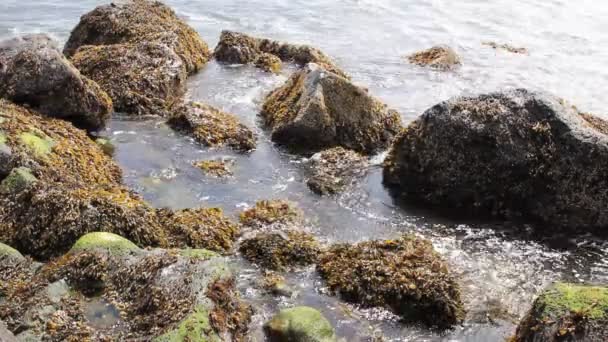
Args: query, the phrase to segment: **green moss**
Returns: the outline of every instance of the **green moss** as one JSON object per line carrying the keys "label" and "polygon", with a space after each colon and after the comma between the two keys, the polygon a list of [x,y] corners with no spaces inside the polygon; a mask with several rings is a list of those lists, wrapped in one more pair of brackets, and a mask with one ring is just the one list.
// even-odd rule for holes
{"label": "green moss", "polygon": [[310,307],[301,306],[288,309],[284,309],[274,316],[272,320],[265,325],[265,329],[271,341],[296,341],[319,342],[325,342],[336,341],[334,330],[329,321],[317,310]]}
{"label": "green moss", "polygon": [[89,233],[83,236],[76,242],[72,248],[72,251],[76,251],[96,249],[106,249],[112,253],[121,254],[125,254],[134,251],[140,250],[140,248],[127,239],[115,234],[104,232],[96,232],[92,233]]}
{"label": "green moss", "polygon": [[591,319],[602,319],[608,317],[608,287],[597,287],[585,285],[579,285],[564,283],[558,283],[539,298],[539,303],[543,308],[543,317],[559,317],[572,312],[583,313]]}
{"label": "green moss", "polygon": [[38,131],[34,132],[25,132],[20,134],[19,138],[22,144],[26,146],[35,156],[41,158],[51,153],[55,143],[52,139],[42,132]]}
{"label": "green moss", "polygon": [[221,256],[217,253],[206,249],[193,249],[187,248],[189,249],[184,249],[180,251],[180,254],[185,257],[198,260],[206,260]]}
{"label": "green moss", "polygon": [[95,140],[95,141],[105,154],[112,157],[115,151],[115,147],[111,141],[107,139],[103,138],[99,138]]}
{"label": "green moss", "polygon": [[32,174],[30,168],[20,167],[12,170],[8,176],[0,183],[0,193],[18,193],[37,181],[37,178]]}
{"label": "green moss", "polygon": [[0,132],[0,145],[6,144],[7,140],[7,137],[5,133],[4,132]]}
{"label": "green moss", "polygon": [[16,258],[20,259],[23,258],[22,254],[17,250],[7,245],[0,242],[0,258],[6,256],[12,258]]}
{"label": "green moss", "polygon": [[154,339],[155,342],[179,342],[183,341],[196,342],[210,342],[221,341],[220,337],[215,332],[210,323],[208,310],[201,306],[198,306],[193,313],[188,316],[179,324],[177,328],[166,333]]}

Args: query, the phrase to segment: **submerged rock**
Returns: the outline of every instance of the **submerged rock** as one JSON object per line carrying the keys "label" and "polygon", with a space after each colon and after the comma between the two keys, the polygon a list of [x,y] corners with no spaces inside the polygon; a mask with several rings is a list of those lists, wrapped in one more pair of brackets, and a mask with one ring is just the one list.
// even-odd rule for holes
{"label": "submerged rock", "polygon": [[355,244],[337,244],[321,255],[317,268],[321,276],[325,279],[330,290],[339,294],[344,300],[368,307],[386,307],[407,321],[423,323],[441,328],[447,328],[462,321],[465,313],[461,299],[458,285],[449,272],[445,263],[429,241],[406,235],[396,240],[372,241]]}
{"label": "submerged rock", "polygon": [[313,308],[304,306],[296,307],[282,310],[263,326],[270,342],[333,342],[337,341],[334,330],[330,322],[317,310]]}
{"label": "submerged rock", "polygon": [[79,127],[91,130],[102,128],[110,117],[112,110],[112,102],[109,96],[94,82],[80,73],[61,53],[51,38],[46,35],[29,35],[0,42],[0,96],[16,103],[26,105],[49,117],[59,118],[70,121]]}
{"label": "submerged rock", "polygon": [[368,160],[356,152],[345,149],[341,147],[336,147],[318,153],[312,156],[310,160],[311,175],[307,182],[307,184],[312,191],[321,195],[329,195],[339,193],[349,186],[359,176],[364,174],[368,166]]}
{"label": "submerged rock", "polygon": [[185,92],[185,85],[187,73],[182,61],[176,53],[166,45],[158,42],[144,42],[137,44],[128,43],[108,45],[84,46],[78,49],[71,58],[75,66],[85,75],[96,81],[113,99],[115,111],[136,115],[153,115],[168,116],[173,105],[180,102]]}
{"label": "submerged rock", "polygon": [[409,62],[421,66],[425,66],[443,71],[453,70],[461,64],[460,58],[456,52],[451,48],[447,46],[435,46],[435,47],[415,53],[407,57]]}
{"label": "submerged rock", "polygon": [[282,67],[282,63],[280,58],[274,55],[267,53],[262,53],[255,59],[254,64],[256,67],[265,71],[277,74],[280,73]]}
{"label": "submerged rock", "polygon": [[517,335],[510,340],[516,342],[541,341],[541,342],[574,341],[600,342],[608,340],[608,288],[600,286],[581,285],[564,283],[556,283],[539,296],[535,301],[532,308],[522,320],[517,329]]}
{"label": "submerged rock", "polygon": [[303,214],[301,210],[296,207],[296,205],[288,201],[282,200],[263,200],[256,202],[255,207],[246,210],[240,213],[240,222],[245,226],[253,228],[261,228],[274,225],[279,226],[290,226],[303,222]]}
{"label": "submerged rock", "polygon": [[292,231],[278,231],[269,233],[263,232],[256,235],[241,242],[239,249],[243,256],[249,261],[265,269],[281,271],[294,267],[303,266],[307,266],[315,263],[321,250],[321,246],[312,235],[304,232]]}
{"label": "submerged rock", "polygon": [[308,45],[297,45],[266,39],[254,37],[241,33],[232,31],[224,30],[221,34],[219,42],[215,49],[214,54],[215,59],[221,62],[235,64],[247,64],[252,63],[265,70],[269,69],[275,71],[268,65],[277,65],[278,61],[268,55],[277,56],[281,61],[288,62],[294,62],[304,67],[307,63],[315,63],[332,72],[348,79],[348,75],[335,65],[328,56],[321,51]]}
{"label": "submerged rock", "polygon": [[292,297],[297,294],[287,283],[284,276],[271,271],[265,273],[263,277],[259,282],[259,286],[268,293],[269,293],[275,296]]}
{"label": "submerged rock", "polygon": [[246,152],[254,149],[256,145],[255,137],[252,131],[247,127],[239,122],[237,118],[231,114],[223,112],[209,105],[193,102],[191,102],[174,107],[172,116],[167,121],[168,125],[175,129],[182,131],[193,136],[195,140],[204,145],[212,147],[227,145],[238,151]]}
{"label": "submerged rock", "polygon": [[471,97],[459,97],[441,103],[429,109],[397,138],[384,165],[384,182],[406,197],[476,215],[490,215],[509,218],[525,216],[546,224],[552,229],[561,227],[573,230],[604,230],[608,225],[608,211],[605,204],[608,200],[608,131],[605,120],[580,114],[576,109],[549,95],[520,89]]}
{"label": "submerged rock", "polygon": [[328,71],[317,65],[311,63],[291,77],[286,84],[269,94],[262,109],[262,115],[267,126],[271,128],[273,141],[297,151],[314,152],[327,148],[339,146],[367,154],[374,153],[387,147],[391,140],[401,129],[400,115],[369,94],[366,90],[356,86],[347,79]]}
{"label": "submerged rock", "polygon": [[[127,0],[116,3],[100,6],[81,17],[80,22],[73,30],[64,48],[64,53],[68,56],[73,56],[80,47],[87,45],[137,44],[144,43],[157,43],[165,46],[179,57],[187,73],[193,73],[199,70],[206,64],[210,57],[210,52],[207,45],[200,37],[196,31],[179,18],[173,10],[159,1],[135,0]],[[138,64],[133,64],[134,68],[132,71],[136,71]],[[108,70],[109,74],[113,70]]]}
{"label": "submerged rock", "polygon": [[234,164],[234,159],[216,159],[212,160],[205,160],[199,161],[194,163],[194,166],[198,168],[206,174],[221,178],[226,177],[234,175],[233,174],[232,168]]}

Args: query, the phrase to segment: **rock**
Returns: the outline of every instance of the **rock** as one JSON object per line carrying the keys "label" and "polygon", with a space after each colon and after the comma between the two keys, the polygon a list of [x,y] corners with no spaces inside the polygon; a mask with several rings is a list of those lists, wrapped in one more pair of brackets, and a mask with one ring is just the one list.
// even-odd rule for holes
{"label": "rock", "polygon": [[0,242],[0,259],[6,258],[17,259],[23,259],[23,257],[21,253],[17,250],[5,244]]}
{"label": "rock", "polygon": [[[100,6],[81,17],[80,22],[73,30],[64,48],[64,53],[68,56],[73,56],[80,47],[87,45],[99,45],[156,43],[164,45],[179,57],[187,73],[191,74],[201,69],[209,60],[210,54],[207,44],[202,40],[196,31],[179,18],[171,8],[158,1],[136,0],[127,0],[116,3]],[[132,66],[137,67],[137,63]],[[108,73],[113,71],[108,69]]]}
{"label": "rock", "polygon": [[608,288],[603,286],[596,286],[561,283],[556,283],[540,295],[535,301],[531,309],[522,320],[517,329],[516,336],[510,340],[515,342],[534,341],[550,342],[555,341],[580,341],[599,342],[608,340]]}
{"label": "rock", "polygon": [[315,64],[308,64],[304,69],[295,73],[283,86],[268,94],[262,110],[262,116],[266,124],[272,131],[272,140],[297,151],[314,152],[331,147],[340,146],[366,154],[371,154],[386,148],[392,139],[401,129],[401,121],[398,113],[389,109],[377,99],[368,94],[367,90],[358,87],[345,78],[330,72]]}
{"label": "rock", "polygon": [[277,74],[280,73],[282,67],[282,63],[280,58],[274,55],[267,53],[262,53],[254,60],[254,65],[258,68],[264,71],[273,73]]}
{"label": "rock", "polygon": [[0,184],[0,194],[11,194],[18,193],[24,190],[29,186],[37,182],[37,178],[33,176],[30,169],[23,167],[19,167],[13,169],[10,173]]}
{"label": "rock", "polygon": [[283,276],[273,272],[266,272],[260,283],[261,288],[267,292],[275,296],[287,297],[289,298],[293,297],[296,293],[286,282]]}
{"label": "rock", "polygon": [[218,208],[201,208],[197,209],[186,209],[173,212],[168,210],[157,210],[162,224],[168,232],[169,237],[169,245],[173,247],[182,247],[187,246],[197,248],[203,248],[222,253],[227,253],[232,249],[233,243],[240,233],[239,226],[235,224],[225,217],[222,210]]}
{"label": "rock", "polygon": [[364,174],[369,164],[367,159],[356,152],[339,147],[335,147],[318,153],[312,156],[310,160],[311,175],[307,182],[307,184],[312,191],[321,195],[327,195],[336,194],[342,191],[353,183],[356,178]]}
{"label": "rock", "polygon": [[[12,157],[12,150],[7,144],[7,136],[0,130],[0,179],[5,177],[11,172],[10,165]],[[0,118],[0,123],[2,123],[3,118]]]}
{"label": "rock", "polygon": [[315,63],[332,72],[345,78],[349,78],[347,74],[335,65],[330,58],[321,51],[308,45],[297,45],[266,39],[254,37],[241,33],[232,31],[224,30],[221,34],[219,42],[215,49],[214,54],[215,59],[221,62],[233,64],[248,64],[252,63],[259,67],[266,70],[269,64],[276,65],[278,61],[268,55],[272,55],[277,57],[284,62],[294,62],[304,67],[307,63]]}
{"label": "rock", "polygon": [[206,160],[195,162],[194,166],[198,168],[206,174],[219,178],[228,177],[233,175],[232,167],[234,164],[234,159],[217,159],[213,160]]}
{"label": "rock", "polygon": [[303,214],[301,210],[296,207],[296,205],[288,201],[282,200],[263,200],[256,202],[255,207],[246,210],[239,214],[241,224],[248,227],[259,228],[275,225],[280,226],[289,226],[301,223],[303,220]]}
{"label": "rock", "polygon": [[110,98],[96,83],[84,76],[63,56],[51,38],[45,35],[29,35],[0,42],[0,96],[16,103],[26,105],[47,116],[63,119],[70,121],[79,127],[91,130],[101,129],[108,120],[112,111],[112,102]]}
{"label": "rock", "polygon": [[180,250],[180,255],[187,257],[194,260],[208,260],[212,258],[219,257],[221,255],[217,253],[206,249],[197,249],[188,248]]}
{"label": "rock", "polygon": [[105,232],[92,232],[94,233],[89,233],[79,238],[70,250],[74,252],[83,251],[91,251],[97,249],[103,249],[108,251],[113,254],[122,254],[140,251],[140,248],[132,242],[118,235]]}
{"label": "rock", "polygon": [[127,43],[108,45],[86,46],[79,48],[71,58],[75,66],[85,75],[96,81],[110,96],[113,100],[116,111],[134,115],[153,115],[168,116],[173,105],[181,102],[185,91],[185,85],[187,73],[182,61],[176,53],[166,45],[158,42],[145,42],[138,44]]}
{"label": "rock", "polygon": [[114,155],[115,151],[115,147],[114,145],[109,139],[105,138],[96,138],[95,141],[105,154],[111,157]]}
{"label": "rock", "polygon": [[0,341],[7,342],[18,342],[17,338],[6,328],[5,324],[1,321],[0,322]]}
{"label": "rock", "polygon": [[209,105],[193,102],[183,104],[174,108],[172,116],[167,121],[168,125],[175,129],[186,133],[193,136],[196,141],[206,146],[215,147],[227,145],[238,151],[247,152],[254,149],[256,145],[255,137],[252,131],[247,127],[239,122],[237,118],[231,114],[223,112]]}
{"label": "rock", "polygon": [[316,261],[321,250],[321,246],[311,234],[291,230],[284,232],[272,232],[268,233],[264,232],[258,234],[241,242],[239,249],[245,259],[265,269],[281,271],[300,266],[307,266],[312,264]]}
{"label": "rock", "polygon": [[498,49],[507,51],[512,53],[519,54],[528,54],[528,50],[527,49],[522,47],[520,48],[515,47],[508,44],[499,44],[495,42],[483,42],[482,44],[486,46],[492,47],[493,49],[498,50]]}
{"label": "rock", "polygon": [[415,53],[407,57],[410,63],[415,64],[420,66],[424,66],[443,71],[453,70],[461,65],[461,60],[457,53],[451,48],[447,46],[435,46],[435,47]]}
{"label": "rock", "polygon": [[520,89],[471,97],[459,97],[441,103],[429,109],[397,138],[385,162],[384,171],[384,183],[407,198],[449,208],[473,215],[489,215],[508,218],[527,217],[542,223],[551,229],[562,228],[574,231],[603,230],[608,226],[608,211],[605,204],[608,200],[608,170],[605,166],[608,161],[608,131],[604,120],[579,114],[577,110],[554,97],[541,93]]}
{"label": "rock", "polygon": [[263,326],[270,342],[337,342],[334,330],[330,322],[317,310],[310,307],[302,306],[282,310]]}
{"label": "rock", "polygon": [[448,271],[447,265],[433,248],[431,242],[410,235],[406,235],[396,240],[371,241],[354,244],[336,244],[320,256],[317,269],[326,282],[331,291],[339,294],[344,300],[359,304],[365,307],[386,307],[407,321],[423,323],[440,328],[448,328],[462,321],[465,314],[458,285]]}

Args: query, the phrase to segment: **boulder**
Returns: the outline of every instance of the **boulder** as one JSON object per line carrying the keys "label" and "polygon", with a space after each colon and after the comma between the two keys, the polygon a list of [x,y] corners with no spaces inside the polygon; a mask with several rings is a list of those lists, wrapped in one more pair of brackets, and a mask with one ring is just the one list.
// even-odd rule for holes
{"label": "boulder", "polygon": [[[87,45],[102,45],[125,44],[156,43],[163,45],[177,55],[188,74],[198,71],[207,63],[210,57],[210,52],[207,45],[200,37],[197,32],[176,15],[173,10],[159,1],[139,0],[126,0],[97,7],[92,11],[82,16],[79,23],[73,30],[64,48],[64,53],[68,56],[73,56],[80,47]],[[132,72],[137,70],[138,64],[133,64]],[[113,70],[108,70],[109,74]]]}
{"label": "boulder", "polygon": [[[261,38],[253,37],[246,34],[232,31],[224,30],[220,36],[220,40],[214,51],[214,56],[217,61],[225,63],[236,64],[253,64],[264,69],[268,69],[269,64],[276,65],[278,61],[270,56],[278,57],[282,62],[294,62],[304,67],[307,63],[315,63],[332,72],[345,78],[349,78],[347,74],[335,65],[331,59],[320,50],[307,45],[297,45]],[[273,61],[269,63],[267,61]]]}
{"label": "boulder", "polygon": [[256,145],[256,141],[255,136],[249,128],[239,122],[234,115],[227,113],[208,105],[194,102],[190,102],[174,107],[172,113],[167,122],[169,126],[192,136],[198,142],[206,146],[213,147],[217,147],[226,145],[238,151],[245,152],[253,150]]}
{"label": "boulder", "polygon": [[71,58],[75,66],[85,75],[96,81],[111,97],[116,111],[134,115],[153,115],[168,116],[173,105],[181,102],[185,91],[185,85],[187,73],[182,61],[174,51],[165,44],[151,41],[137,44],[128,43],[108,45],[84,46],[78,49]]}
{"label": "boulder", "polygon": [[302,212],[294,203],[284,200],[261,200],[256,203],[254,207],[241,212],[239,216],[241,224],[246,227],[258,230],[261,229],[273,230],[273,228],[290,227],[300,224],[304,221]]}
{"label": "boulder", "polygon": [[522,320],[518,326],[516,334],[510,341],[517,342],[525,342],[538,341],[542,342],[575,341],[599,342],[608,340],[608,288],[604,286],[597,286],[562,283],[556,283],[546,290],[535,300],[531,309]]}
{"label": "boulder", "polygon": [[266,125],[272,130],[272,140],[293,150],[313,153],[323,149],[339,146],[366,154],[372,154],[386,148],[395,135],[401,130],[400,115],[369,94],[368,91],[355,85],[347,79],[328,71],[320,66],[312,63],[296,73],[282,86],[269,94],[263,106],[262,115]]}
{"label": "boulder", "polygon": [[283,309],[264,325],[264,329],[270,342],[333,342],[337,341],[334,330],[330,322],[317,310],[313,308],[304,306],[300,306],[288,309]]}
{"label": "boulder", "polygon": [[245,238],[241,243],[239,250],[245,259],[265,269],[281,271],[300,266],[307,266],[315,263],[321,250],[321,246],[314,237],[310,234],[303,232],[290,230],[286,231],[265,232],[259,233],[252,237]]}
{"label": "boulder", "polygon": [[317,269],[326,282],[331,291],[340,295],[344,300],[359,304],[365,307],[385,307],[409,322],[419,322],[440,328],[448,328],[462,321],[465,314],[458,284],[448,270],[447,265],[433,247],[430,241],[407,235],[395,240],[371,241],[354,244],[336,244],[320,256]]}
{"label": "boulder", "polygon": [[358,153],[341,147],[336,147],[317,153],[310,158],[310,164],[311,174],[306,183],[312,191],[321,195],[327,195],[336,194],[342,191],[353,183],[357,177],[362,176],[365,172],[369,164],[367,159]]}
{"label": "boulder", "polygon": [[384,167],[384,182],[397,193],[411,199],[476,215],[490,215],[507,218],[526,217],[545,224],[552,229],[565,228],[575,231],[604,231],[608,224],[608,211],[605,204],[608,200],[608,170],[605,166],[608,161],[608,126],[604,120],[580,113],[560,99],[541,93],[518,89],[473,97],[459,97],[441,103],[431,108],[404,130],[395,141]]}
{"label": "boulder", "polygon": [[110,117],[112,110],[112,102],[109,96],[95,82],[84,76],[63,56],[51,38],[45,35],[29,35],[0,42],[0,96],[16,103],[26,105],[45,115],[70,121],[79,127],[91,130],[101,129]]}
{"label": "boulder", "polygon": [[407,57],[409,62],[416,65],[428,67],[442,71],[449,71],[455,69],[462,64],[460,58],[458,55],[453,49],[447,46],[436,46],[429,49],[417,52]]}

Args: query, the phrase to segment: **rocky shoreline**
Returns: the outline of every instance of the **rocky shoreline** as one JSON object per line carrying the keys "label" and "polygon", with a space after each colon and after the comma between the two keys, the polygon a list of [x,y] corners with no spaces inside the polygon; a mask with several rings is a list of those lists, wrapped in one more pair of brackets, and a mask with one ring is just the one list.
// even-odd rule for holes
{"label": "rocky shoreline", "polygon": [[[264,272],[263,287],[276,296],[291,295],[280,274],[303,267],[313,267],[333,296],[364,308],[383,308],[397,315],[404,324],[416,324],[440,331],[461,325],[467,314],[458,277],[428,240],[408,233],[395,239],[333,244],[316,237],[296,203],[278,200],[260,201],[234,222],[218,208],[156,209],[124,184],[122,173],[106,144],[95,136],[115,111],[130,116],[154,115],[165,119],[168,126],[205,147],[226,146],[245,155],[256,149],[256,134],[231,113],[185,99],[187,78],[201,70],[210,59],[229,64],[251,64],[267,72],[279,72],[283,63],[293,63],[299,67],[284,84],[267,95],[259,115],[273,142],[295,155],[309,157],[308,187],[317,195],[332,196],[345,190],[367,171],[372,155],[390,149],[384,164],[384,183],[398,197],[433,207],[456,209],[469,215],[528,220],[540,227],[605,235],[608,222],[607,196],[608,121],[580,111],[557,97],[522,89],[451,99],[428,109],[420,118],[403,128],[400,115],[360,86],[319,49],[224,30],[213,54],[199,34],[165,5],[157,1],[133,0],[98,7],[81,18],[62,51],[46,34],[29,35],[0,43],[0,340],[54,341],[113,340],[192,341],[247,341],[254,309],[238,292],[230,257],[237,254]],[[557,283],[539,297],[521,322],[511,341],[602,341],[608,339],[608,295],[606,286]],[[300,306],[276,312],[263,326],[269,341],[342,341],[326,317],[314,308]],[[409,56],[410,63],[452,72],[462,62],[453,50],[442,46]],[[222,178],[232,175],[231,164],[220,159],[195,162],[201,170]],[[93,324],[88,314],[98,306],[108,309],[110,324]]]}

